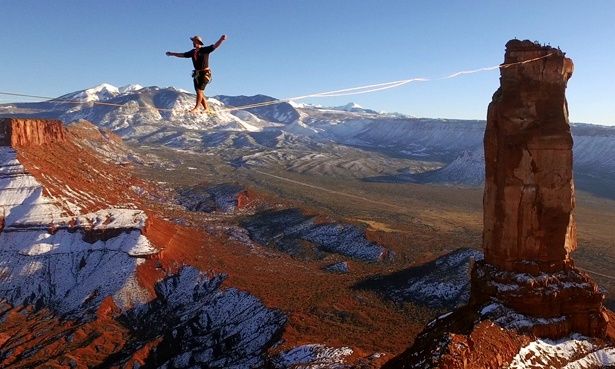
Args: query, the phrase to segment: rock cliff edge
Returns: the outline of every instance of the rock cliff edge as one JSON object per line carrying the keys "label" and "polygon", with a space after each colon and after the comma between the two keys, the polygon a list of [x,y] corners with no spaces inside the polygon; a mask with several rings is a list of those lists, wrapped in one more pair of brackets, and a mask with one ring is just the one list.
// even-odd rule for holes
{"label": "rock cliff edge", "polygon": [[58,120],[34,119],[25,119],[5,118],[0,120],[0,146],[6,146],[17,147],[29,145],[40,145],[55,142],[61,142],[65,140],[65,133],[62,122]]}

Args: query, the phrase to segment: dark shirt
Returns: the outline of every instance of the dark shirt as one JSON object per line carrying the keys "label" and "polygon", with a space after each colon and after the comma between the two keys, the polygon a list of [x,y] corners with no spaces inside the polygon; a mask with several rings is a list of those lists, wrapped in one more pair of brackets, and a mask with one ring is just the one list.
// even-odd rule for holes
{"label": "dark shirt", "polygon": [[[198,49],[193,49],[182,54],[182,57],[187,58],[191,58],[193,63],[194,69],[197,70],[201,70],[205,69],[209,67],[209,54],[215,50],[214,44],[207,46],[201,47]],[[194,53],[197,51],[198,50],[198,53]]]}

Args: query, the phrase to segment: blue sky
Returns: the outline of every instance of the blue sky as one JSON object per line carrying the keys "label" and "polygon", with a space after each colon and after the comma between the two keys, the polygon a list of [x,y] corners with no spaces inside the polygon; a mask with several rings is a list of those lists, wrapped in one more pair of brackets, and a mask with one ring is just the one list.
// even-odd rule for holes
{"label": "blue sky", "polygon": [[[574,1],[498,0],[480,1],[432,0],[418,1],[402,0],[362,1],[340,0],[242,0],[180,1],[0,0],[0,46],[0,90],[47,96],[57,96],[106,82],[118,86],[134,83],[143,85],[172,86],[192,91],[190,60],[165,57],[164,51],[187,51],[192,47],[188,37],[198,34],[211,44],[224,32],[230,39],[210,57],[215,80],[207,89],[207,94],[249,95],[261,93],[280,98],[416,77],[439,77],[461,70],[497,65],[503,60],[504,44],[511,38],[530,39],[560,47],[575,61],[575,73],[569,83],[568,96],[572,121],[615,125],[615,50],[615,0]],[[373,94],[307,101],[324,105],[339,105],[352,101],[377,110],[401,112],[422,117],[485,119],[488,102],[498,85],[498,70],[444,81],[417,83]],[[11,101],[1,95],[0,102]]]}

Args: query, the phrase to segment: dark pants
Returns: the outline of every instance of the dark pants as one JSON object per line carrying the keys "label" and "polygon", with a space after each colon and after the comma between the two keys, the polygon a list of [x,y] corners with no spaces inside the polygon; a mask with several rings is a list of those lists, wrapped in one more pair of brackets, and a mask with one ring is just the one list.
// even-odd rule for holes
{"label": "dark pants", "polygon": [[211,71],[209,70],[205,70],[203,71],[193,71],[193,81],[195,90],[199,90],[203,91],[211,79]]}

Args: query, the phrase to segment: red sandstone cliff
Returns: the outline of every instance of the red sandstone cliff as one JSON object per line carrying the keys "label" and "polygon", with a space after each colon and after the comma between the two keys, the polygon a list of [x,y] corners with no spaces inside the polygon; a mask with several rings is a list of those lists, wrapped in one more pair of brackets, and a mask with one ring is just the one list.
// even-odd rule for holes
{"label": "red sandstone cliff", "polygon": [[[474,265],[471,278],[472,289],[469,305],[431,323],[423,331],[410,349],[387,364],[385,368],[502,368],[517,360],[529,365],[532,355],[542,356],[537,350],[521,354],[522,347],[541,344],[532,342],[537,337],[562,339],[571,348],[581,342],[571,334],[578,333],[588,336],[577,347],[592,347],[591,352],[614,352],[608,313],[603,306],[604,296],[590,277],[575,268],[570,253],[576,248],[575,201],[572,177],[572,144],[565,93],[567,82],[573,71],[573,63],[562,51],[527,41],[511,40],[506,45],[505,61],[501,69],[501,87],[497,90],[489,107],[484,141],[486,168],[483,245],[485,258]],[[543,355],[535,367],[563,367],[566,363],[591,355],[579,349],[567,357],[556,349]]]}
{"label": "red sandstone cliff", "polygon": [[65,134],[61,120],[31,119],[5,118],[0,120],[0,146],[7,146],[18,147],[28,145],[38,145],[55,142],[60,142],[65,140]]}
{"label": "red sandstone cliff", "polygon": [[574,192],[572,178],[572,144],[565,93],[566,85],[573,71],[573,62],[560,51],[549,47],[540,47],[531,42],[514,41],[508,42],[504,65],[544,57],[534,62],[501,69],[501,85],[489,106],[484,142],[485,150],[486,172],[484,199],[484,231],[483,244],[486,262],[505,270],[514,271],[544,272],[558,271],[570,264],[569,254],[576,248],[575,223],[573,214],[574,204]]}
{"label": "red sandstone cliff", "polygon": [[495,94],[489,108],[484,142],[485,148],[486,174],[484,198],[484,223],[483,246],[486,258],[474,268],[472,299],[479,304],[496,298],[517,312],[538,318],[567,318],[531,329],[538,335],[556,338],[565,336],[575,331],[591,336],[605,336],[606,324],[602,304],[604,297],[591,279],[573,267],[570,254],[576,247],[576,226],[573,213],[575,201],[572,173],[572,144],[565,93],[567,82],[573,72],[573,62],[559,50],[525,41],[512,40],[506,46],[505,65],[541,57],[545,58],[531,63],[514,65],[501,69],[501,87]]}

